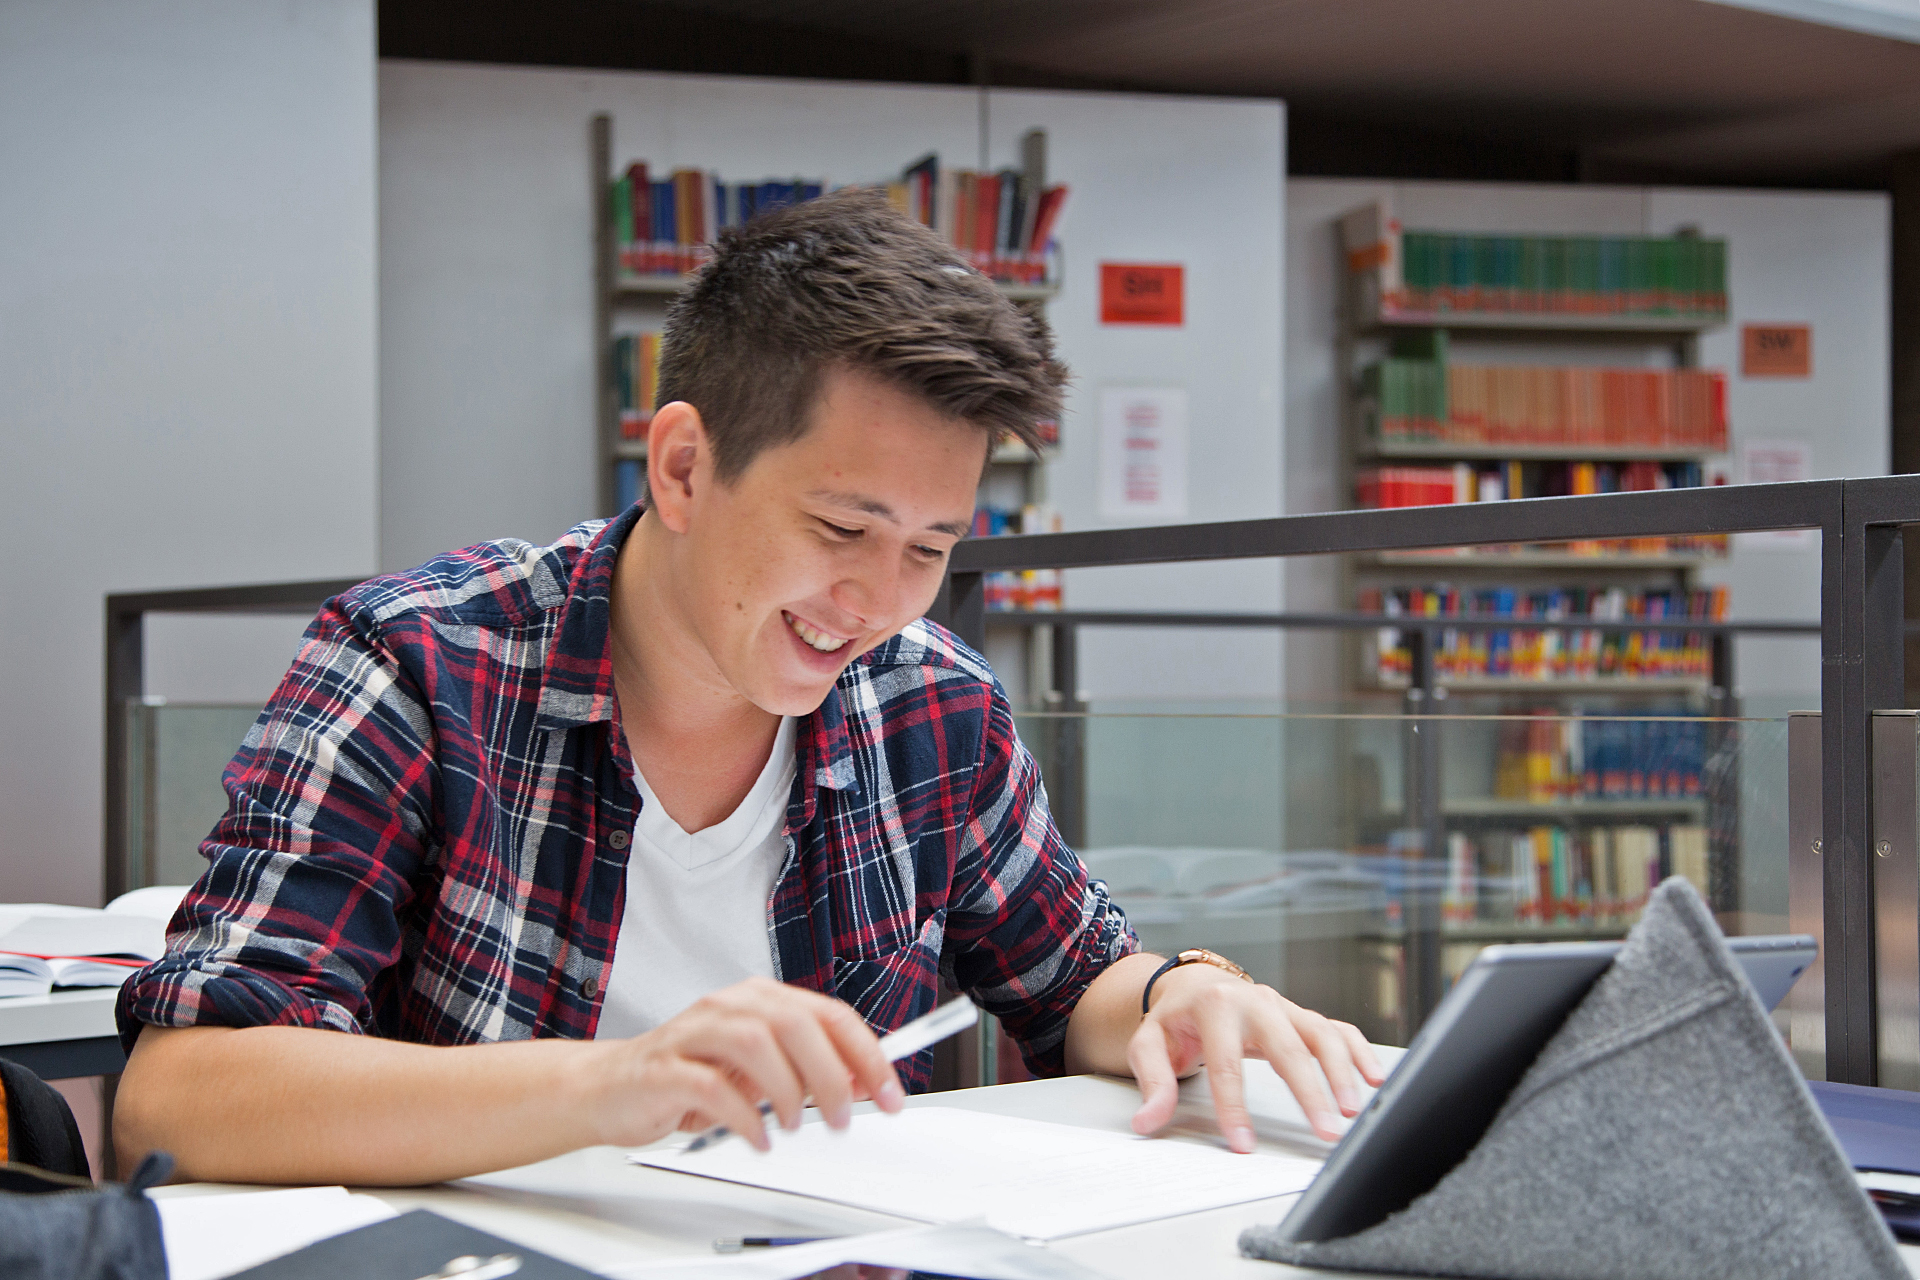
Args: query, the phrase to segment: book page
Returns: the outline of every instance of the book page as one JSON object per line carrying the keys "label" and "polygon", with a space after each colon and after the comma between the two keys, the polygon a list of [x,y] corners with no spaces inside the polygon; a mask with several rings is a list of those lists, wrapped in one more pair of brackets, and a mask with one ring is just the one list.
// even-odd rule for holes
{"label": "book page", "polygon": [[860,1114],[843,1133],[814,1122],[793,1133],[773,1131],[773,1151],[763,1155],[738,1138],[692,1154],[678,1147],[638,1152],[628,1158],[637,1164],[795,1193],[932,1223],[982,1219],[991,1227],[1026,1239],[1047,1240],[1297,1192],[1311,1181],[1321,1161],[1304,1157],[1233,1154],[1220,1145],[1133,1135],[950,1108],[924,1107],[894,1115]]}

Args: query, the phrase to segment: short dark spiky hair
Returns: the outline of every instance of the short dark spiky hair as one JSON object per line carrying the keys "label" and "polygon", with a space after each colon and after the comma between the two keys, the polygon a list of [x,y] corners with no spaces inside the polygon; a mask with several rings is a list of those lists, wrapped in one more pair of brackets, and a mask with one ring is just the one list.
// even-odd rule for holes
{"label": "short dark spiky hair", "polygon": [[799,439],[805,432],[827,368],[846,367],[880,378],[999,439],[1009,435],[1038,448],[1038,422],[1057,418],[1066,369],[1054,359],[1051,333],[1040,316],[1026,314],[929,229],[895,211],[874,191],[849,189],[767,214],[721,234],[712,259],[669,309],[659,365],[659,403],[684,400],[700,411],[711,444],[718,478],[731,483],[762,450]]}

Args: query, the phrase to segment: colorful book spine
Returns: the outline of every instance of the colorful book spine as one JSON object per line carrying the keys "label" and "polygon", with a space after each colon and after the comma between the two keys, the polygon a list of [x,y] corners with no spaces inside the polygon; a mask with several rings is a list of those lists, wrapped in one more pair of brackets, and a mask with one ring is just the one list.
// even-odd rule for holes
{"label": "colorful book spine", "polygon": [[1631,824],[1577,828],[1546,824],[1521,830],[1449,833],[1448,876],[1442,899],[1443,925],[1479,923],[1626,929],[1638,920],[1652,887],[1669,875],[1683,875],[1705,894],[1710,884],[1711,847],[1708,829],[1692,822],[1663,825]]}
{"label": "colorful book spine", "polygon": [[658,371],[661,334],[650,331],[637,334],[619,335],[614,340],[613,368],[620,438],[630,440],[645,440],[658,396]]}
{"label": "colorful book spine", "polygon": [[726,183],[709,169],[676,168],[663,179],[652,177],[645,161],[635,161],[613,185],[612,211],[619,269],[637,275],[679,275],[695,271],[710,255],[712,242],[720,232],[768,209],[818,197],[827,189],[826,181],[797,178],[746,183]]}
{"label": "colorful book spine", "polygon": [[646,476],[645,463],[638,459],[623,459],[616,462],[614,470],[615,498],[618,509],[625,510],[639,500]]}
{"label": "colorful book spine", "polygon": [[[1063,608],[1063,574],[1055,569],[993,572],[986,575],[983,584],[984,604],[987,611],[1056,611]],[[976,507],[971,537],[988,537],[1027,533],[1061,532],[1062,524],[1058,511],[1049,504],[1040,503],[1015,509],[986,504]]]}
{"label": "colorful book spine", "polygon": [[[1432,657],[1434,675],[1442,684],[1507,680],[1532,683],[1648,679],[1708,680],[1712,674],[1711,640],[1706,632],[1684,630],[1684,621],[1723,621],[1729,604],[1725,585],[1688,591],[1569,587],[1528,590],[1503,585],[1470,590],[1443,585],[1430,587],[1363,588],[1357,601],[1359,611],[1396,619],[1513,618],[1518,625],[1510,629],[1441,628]],[[1411,678],[1411,650],[1401,628],[1388,626],[1374,632],[1370,664],[1378,685],[1403,688]],[[1670,618],[1680,624],[1672,631],[1608,629],[1611,621],[1663,621]],[[1591,625],[1548,630],[1524,625],[1526,619]],[[1614,783],[1596,792],[1593,780],[1582,780],[1587,794],[1614,794]]]}
{"label": "colorful book spine", "polygon": [[1349,264],[1357,270],[1375,269],[1387,258],[1396,270],[1381,282],[1379,297],[1382,313],[1423,315],[1451,313],[1720,320],[1727,314],[1727,241],[1693,236],[1522,236],[1426,230],[1404,230],[1388,255],[1349,245]]}
{"label": "colorful book spine", "polygon": [[1447,365],[1437,361],[1389,358],[1367,366],[1361,373],[1361,402],[1373,440],[1382,444],[1445,444],[1466,446],[1579,447],[1687,449],[1718,453],[1728,449],[1727,376],[1721,370]]}

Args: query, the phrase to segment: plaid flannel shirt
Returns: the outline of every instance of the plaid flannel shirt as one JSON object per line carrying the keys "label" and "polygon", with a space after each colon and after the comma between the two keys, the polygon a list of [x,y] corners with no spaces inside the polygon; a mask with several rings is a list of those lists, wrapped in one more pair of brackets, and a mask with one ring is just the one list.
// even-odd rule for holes
{"label": "plaid flannel shirt", "polygon": [[[608,602],[615,558],[640,509],[612,521],[583,523],[546,549],[515,541],[481,544],[358,586],[322,607],[293,665],[223,776],[231,806],[201,848],[210,864],[170,924],[167,955],[126,982],[117,1007],[122,1036],[129,1048],[141,1025],[298,1025],[442,1044],[593,1035],[623,913],[629,838],[641,803],[614,696]],[[1009,704],[983,658],[924,619],[852,663],[797,734],[797,770],[784,827],[789,852],[768,904],[776,975],[845,1000],[882,1034],[931,1009],[942,975],[1000,1018],[1036,1072],[1060,1073],[1067,1017],[1094,976],[1138,945],[1121,912],[1057,836],[1034,762],[1017,737]],[[900,1065],[908,1088],[925,1088],[932,1070],[930,1050]]]}

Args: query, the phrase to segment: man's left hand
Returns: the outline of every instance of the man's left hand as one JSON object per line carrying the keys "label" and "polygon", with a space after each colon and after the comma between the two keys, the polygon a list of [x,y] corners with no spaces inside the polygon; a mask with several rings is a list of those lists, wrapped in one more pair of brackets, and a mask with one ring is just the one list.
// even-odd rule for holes
{"label": "man's left hand", "polygon": [[1331,1142],[1341,1134],[1336,1115],[1353,1118],[1361,1107],[1360,1080],[1377,1087],[1385,1076],[1364,1035],[1352,1024],[1334,1021],[1289,1001],[1269,986],[1256,985],[1209,964],[1187,964],[1166,972],[1153,986],[1151,1007],[1128,1042],[1125,1056],[1144,1099],[1132,1122],[1136,1133],[1151,1134],[1170,1122],[1178,1101],[1178,1079],[1206,1064],[1219,1129],[1235,1152],[1252,1152],[1255,1137],[1245,1103],[1242,1058],[1264,1058],[1288,1085],[1316,1133]]}

